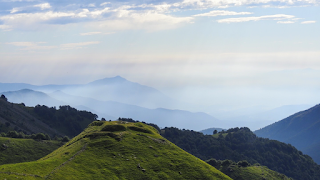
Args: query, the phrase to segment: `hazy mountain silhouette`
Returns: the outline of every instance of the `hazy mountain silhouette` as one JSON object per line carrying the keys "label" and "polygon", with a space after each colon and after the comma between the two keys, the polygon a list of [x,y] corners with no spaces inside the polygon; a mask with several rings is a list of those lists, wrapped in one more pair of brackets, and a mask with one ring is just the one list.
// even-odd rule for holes
{"label": "hazy mountain silhouette", "polygon": [[0,83],[0,92],[13,91],[17,91],[23,89],[30,89],[47,93],[52,93],[52,92],[60,90],[68,94],[78,96],[93,98],[102,101],[115,101],[128,104],[136,105],[147,108],[170,108],[168,109],[178,108],[181,103],[165,95],[159,91],[151,87],[132,82],[125,79],[119,76],[110,78],[106,78],[91,82],[87,84],[51,85],[36,86],[28,84],[20,83]]}
{"label": "hazy mountain silhouette", "polygon": [[226,129],[218,128],[207,128],[209,129],[205,129],[198,132],[201,132],[205,135],[213,135],[214,130],[218,130],[216,131],[219,132],[223,130],[227,130]]}
{"label": "hazy mountain silhouette", "polygon": [[64,102],[60,101],[57,100],[53,98],[42,92],[32,90],[28,89],[21,89],[23,90],[13,91],[3,92],[0,94],[4,94],[8,100],[9,101],[15,103],[23,103],[29,106],[35,106],[39,104],[41,105],[44,104],[51,107],[56,106],[62,105],[66,105]]}
{"label": "hazy mountain silhouette", "polygon": [[299,112],[282,120],[254,132],[258,135],[258,136],[273,139],[292,144],[298,149],[307,154],[311,156],[314,160],[316,162],[320,164],[320,159],[318,153],[320,150],[320,139],[317,137],[320,137],[320,105],[316,105],[316,106],[304,111]]}
{"label": "hazy mountain silhouette", "polygon": [[[283,119],[295,113],[309,108],[313,106],[310,105],[287,105],[279,107],[268,110],[266,110],[256,113],[251,112],[253,113],[246,112],[246,114],[245,115],[237,116],[229,118],[221,119],[223,120],[231,126],[233,123],[234,127],[248,127],[252,130],[254,131],[269,125],[279,120],[279,119]],[[229,113],[232,114],[232,112]]]}
{"label": "hazy mountain silhouette", "polygon": [[76,107],[81,110],[86,110],[92,112],[96,114],[101,118],[105,118],[107,120],[114,120],[119,117],[130,118],[141,121],[158,124],[161,127],[169,127],[174,126],[176,127],[189,129],[198,130],[214,126],[218,126],[221,122],[208,114],[199,112],[195,113],[187,111],[181,110],[173,110],[162,108],[152,109],[141,107],[140,106],[127,104],[114,101],[102,101],[91,98],[71,95],[65,93],[61,91],[56,91],[48,95],[44,93],[31,90],[21,90],[19,91],[4,92],[3,94],[7,96],[8,100],[18,103],[24,102],[28,106],[34,106],[38,104],[42,105],[51,106],[69,105],[73,107]]}

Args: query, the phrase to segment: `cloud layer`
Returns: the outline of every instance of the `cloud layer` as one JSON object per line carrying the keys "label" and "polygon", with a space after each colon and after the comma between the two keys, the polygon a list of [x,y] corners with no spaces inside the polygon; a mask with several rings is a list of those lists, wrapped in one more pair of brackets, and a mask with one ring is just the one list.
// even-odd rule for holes
{"label": "cloud layer", "polygon": [[[114,30],[137,29],[144,29],[151,31],[175,28],[186,24],[195,22],[198,17],[243,16],[241,17],[223,18],[216,21],[222,23],[242,22],[266,20],[275,20],[283,24],[289,24],[292,20],[292,15],[279,14],[271,15],[253,16],[254,12],[246,11],[239,11],[219,10],[219,8],[244,7],[250,8],[251,7],[290,7],[318,5],[319,1],[309,0],[236,0],[185,0],[173,2],[158,1],[160,2],[146,1],[142,5],[139,1],[117,2],[93,1],[75,1],[75,0],[59,2],[55,1],[41,2],[33,0],[2,0],[0,10],[0,29],[4,30],[21,29],[34,29],[45,26],[60,25],[79,23],[90,23],[94,26],[98,27],[102,27],[106,29],[110,28]],[[315,23],[315,21],[306,19],[302,24]],[[192,14],[193,11],[208,11],[203,13]],[[177,15],[177,12],[190,12],[183,15]]]}

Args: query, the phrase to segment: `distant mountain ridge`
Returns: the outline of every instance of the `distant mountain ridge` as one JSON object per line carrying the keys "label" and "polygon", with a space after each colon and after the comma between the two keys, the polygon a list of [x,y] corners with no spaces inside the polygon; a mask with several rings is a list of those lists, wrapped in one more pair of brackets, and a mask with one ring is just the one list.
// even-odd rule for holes
{"label": "distant mountain ridge", "polygon": [[1,93],[7,97],[9,101],[13,101],[15,103],[19,103],[24,102],[27,106],[44,105],[51,107],[54,106],[58,107],[61,105],[68,105],[92,112],[97,114],[100,118],[104,118],[114,120],[120,117],[129,118],[133,118],[133,119],[157,124],[161,127],[177,127],[181,128],[198,130],[213,126],[220,123],[217,119],[205,113],[199,112],[191,112],[183,110],[174,110],[162,108],[151,109],[129,104],[122,103],[114,101],[100,101],[93,98],[84,97],[72,95],[67,94],[59,90],[49,94],[44,93],[31,90],[22,90],[18,91],[14,91]]}
{"label": "distant mountain ridge", "polygon": [[[282,120],[265,127],[259,130],[255,131],[258,136],[273,139],[292,144],[298,149],[307,154],[311,156],[316,163],[320,164],[320,158],[318,154],[320,150],[320,134],[320,105],[316,105],[316,106],[304,111],[299,112]],[[317,153],[314,152],[317,151]]]}
{"label": "distant mountain ridge", "polygon": [[43,92],[47,93],[51,93],[55,91],[62,91],[68,94],[77,96],[88,97],[104,101],[115,101],[128,104],[136,105],[147,108],[168,108],[172,109],[177,108],[177,104],[181,103],[169,97],[154,88],[150,87],[126,80],[126,79],[120,76],[115,76],[117,77],[106,78],[98,80],[85,84],[48,85],[39,86],[23,83],[0,83],[0,92],[17,91],[24,89],[29,89]]}

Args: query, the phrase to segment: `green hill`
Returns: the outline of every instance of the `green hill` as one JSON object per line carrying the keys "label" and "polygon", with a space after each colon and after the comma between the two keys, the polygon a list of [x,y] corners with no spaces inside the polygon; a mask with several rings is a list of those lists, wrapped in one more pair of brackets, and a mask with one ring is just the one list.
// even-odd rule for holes
{"label": "green hill", "polygon": [[31,139],[18,139],[14,138],[0,137],[0,164],[17,163],[23,162],[34,161],[39,159],[47,155],[61,146],[63,144],[59,141],[45,140],[47,141],[38,141]]}
{"label": "green hill", "polygon": [[230,179],[230,178],[205,162],[187,153],[159,135],[156,129],[141,123],[131,123],[120,121],[110,122],[94,121],[87,129],[60,148],[48,155],[37,161],[15,164],[9,164],[0,166],[0,177],[7,180],[20,178],[25,179],[202,179]]}

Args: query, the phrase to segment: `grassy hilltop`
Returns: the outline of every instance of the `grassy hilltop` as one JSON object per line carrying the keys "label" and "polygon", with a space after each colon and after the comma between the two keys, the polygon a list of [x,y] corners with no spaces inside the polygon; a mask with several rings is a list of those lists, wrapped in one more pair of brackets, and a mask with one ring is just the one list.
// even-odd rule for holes
{"label": "grassy hilltop", "polygon": [[21,179],[202,179],[230,179],[229,177],[203,161],[189,154],[162,137],[158,134],[157,130],[142,123],[130,123],[121,121],[105,122],[94,121],[87,129],[60,148],[48,155],[37,161],[15,164],[9,164],[0,166],[0,177],[7,180],[20,178]]}

